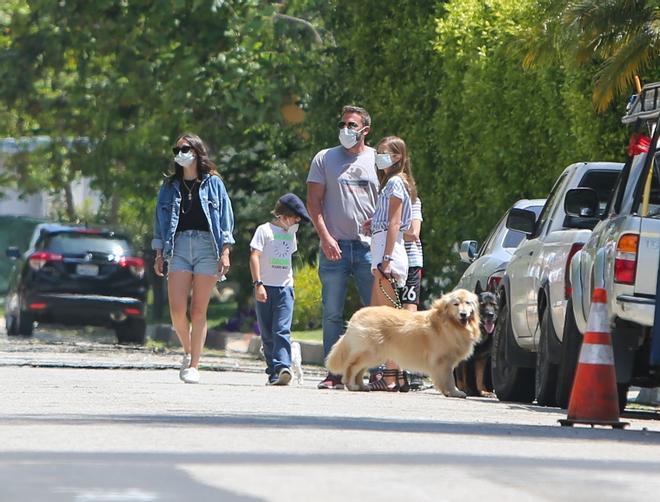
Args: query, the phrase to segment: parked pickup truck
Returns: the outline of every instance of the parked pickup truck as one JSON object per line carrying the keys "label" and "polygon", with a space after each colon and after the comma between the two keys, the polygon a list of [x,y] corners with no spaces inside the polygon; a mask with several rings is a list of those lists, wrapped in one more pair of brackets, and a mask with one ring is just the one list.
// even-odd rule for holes
{"label": "parked pickup truck", "polygon": [[[611,202],[583,248],[573,258],[570,269],[572,292],[564,334],[565,342],[561,356],[557,397],[560,404],[566,406],[569,397],[583,333],[585,332],[594,287],[603,287],[607,290],[615,364],[621,408],[625,407],[626,394],[629,386],[653,387],[660,386],[660,361],[651,361],[652,330],[654,319],[660,247],[660,156],[657,149],[660,109],[660,83],[646,85],[623,119],[624,124],[650,121],[656,130],[648,151],[629,158],[617,182]],[[589,189],[583,188],[567,193],[566,208],[571,214],[592,210],[596,202],[594,195]]]}
{"label": "parked pickup truck", "polygon": [[[590,237],[592,227],[599,221],[597,216],[604,210],[623,163],[581,162],[568,166],[557,179],[538,218],[532,211],[514,208],[509,212],[507,227],[524,233],[527,237],[514,252],[500,284],[500,313],[493,339],[492,376],[495,393],[500,400],[507,401],[532,402],[535,398],[540,405],[555,405],[557,371],[561,350],[561,338],[564,331],[565,309],[572,285],[566,280],[570,259]],[[564,197],[569,190],[581,187],[591,189],[596,195],[598,206],[593,213],[567,214],[564,208]]]}

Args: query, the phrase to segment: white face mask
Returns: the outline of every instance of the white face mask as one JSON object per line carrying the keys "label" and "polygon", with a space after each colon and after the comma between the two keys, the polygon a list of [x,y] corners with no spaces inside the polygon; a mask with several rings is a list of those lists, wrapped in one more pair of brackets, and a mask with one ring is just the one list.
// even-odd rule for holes
{"label": "white face mask", "polygon": [[195,153],[191,150],[187,153],[180,152],[175,156],[174,160],[176,163],[184,167],[189,167],[195,160]]}
{"label": "white face mask", "polygon": [[390,153],[384,153],[382,154],[376,154],[375,161],[377,167],[381,170],[388,168],[395,164],[396,162]]}
{"label": "white face mask", "polygon": [[297,223],[292,225],[287,228],[287,232],[290,234],[295,234],[297,231],[299,227],[299,224]]}
{"label": "white face mask", "polygon": [[360,136],[360,132],[364,129],[364,127],[358,131],[345,127],[340,130],[338,138],[341,144],[344,148],[349,149],[356,145],[359,141]]}

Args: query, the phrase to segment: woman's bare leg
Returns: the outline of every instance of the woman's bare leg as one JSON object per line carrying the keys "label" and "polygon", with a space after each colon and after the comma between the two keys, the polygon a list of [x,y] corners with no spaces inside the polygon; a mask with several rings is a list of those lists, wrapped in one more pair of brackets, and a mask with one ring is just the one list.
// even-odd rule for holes
{"label": "woman's bare leg", "polygon": [[191,343],[190,324],[187,317],[187,311],[193,278],[192,273],[184,271],[176,271],[168,274],[168,292],[170,313],[172,324],[186,354],[191,354]]}
{"label": "woman's bare leg", "polygon": [[216,276],[200,275],[193,275],[191,314],[192,327],[191,332],[191,367],[198,368],[199,362],[206,337],[207,331],[207,311],[210,297],[217,280]]}

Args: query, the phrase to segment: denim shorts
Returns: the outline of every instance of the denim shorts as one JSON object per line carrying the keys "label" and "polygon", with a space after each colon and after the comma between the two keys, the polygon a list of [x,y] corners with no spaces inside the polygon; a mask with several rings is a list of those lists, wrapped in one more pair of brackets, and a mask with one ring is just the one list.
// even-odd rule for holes
{"label": "denim shorts", "polygon": [[195,230],[188,230],[175,233],[173,255],[168,264],[168,273],[179,271],[185,271],[194,274],[214,276],[218,276],[218,260],[217,260],[214,246],[210,232]]}

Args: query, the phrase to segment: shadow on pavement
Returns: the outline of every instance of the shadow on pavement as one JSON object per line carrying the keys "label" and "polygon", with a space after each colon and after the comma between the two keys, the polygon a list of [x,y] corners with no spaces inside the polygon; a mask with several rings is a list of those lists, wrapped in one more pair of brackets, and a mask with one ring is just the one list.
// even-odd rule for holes
{"label": "shadow on pavement", "polygon": [[267,416],[246,414],[206,415],[158,414],[132,415],[21,415],[0,415],[0,424],[25,425],[113,425],[175,426],[179,428],[204,426],[209,427],[232,428],[265,428],[357,431],[490,436],[500,437],[563,438],[574,440],[606,440],[647,444],[660,444],[660,432],[643,430],[614,430],[607,428],[576,427],[572,428],[549,425],[508,424],[485,422],[466,423],[419,420],[379,419],[364,417],[312,416],[304,415],[271,415]]}

